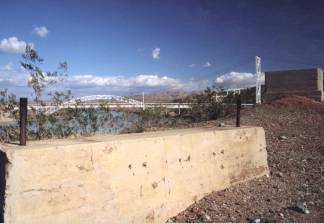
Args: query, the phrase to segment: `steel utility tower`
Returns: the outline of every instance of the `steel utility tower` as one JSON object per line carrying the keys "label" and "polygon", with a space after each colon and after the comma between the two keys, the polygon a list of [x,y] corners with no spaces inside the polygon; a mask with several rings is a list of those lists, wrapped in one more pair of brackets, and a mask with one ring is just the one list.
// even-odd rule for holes
{"label": "steel utility tower", "polygon": [[146,93],[142,92],[142,107],[144,111],[145,109],[145,94]]}
{"label": "steel utility tower", "polygon": [[255,58],[256,77],[256,104],[261,104],[261,58],[257,56]]}

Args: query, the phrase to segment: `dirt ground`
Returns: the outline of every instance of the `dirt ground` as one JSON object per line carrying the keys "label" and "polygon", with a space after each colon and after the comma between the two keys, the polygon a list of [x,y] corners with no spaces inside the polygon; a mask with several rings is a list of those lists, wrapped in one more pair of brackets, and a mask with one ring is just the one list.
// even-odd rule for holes
{"label": "dirt ground", "polygon": [[[324,222],[324,104],[300,97],[292,97],[278,100],[269,104],[265,104],[254,109],[242,111],[241,125],[250,125],[261,126],[265,129],[270,173],[270,178],[266,177],[239,184],[223,191],[212,193],[191,206],[186,210],[168,221],[168,223],[177,222],[177,223],[224,222],[292,222]],[[234,117],[230,117],[223,120],[219,120],[211,125],[223,122],[227,125],[234,124]]]}

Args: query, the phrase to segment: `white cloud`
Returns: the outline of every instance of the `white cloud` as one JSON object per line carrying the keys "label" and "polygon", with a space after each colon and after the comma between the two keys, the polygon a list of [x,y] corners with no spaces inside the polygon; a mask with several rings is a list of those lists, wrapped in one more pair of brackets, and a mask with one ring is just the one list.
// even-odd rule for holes
{"label": "white cloud", "polygon": [[128,88],[149,87],[159,87],[178,88],[182,87],[181,81],[170,77],[165,76],[153,75],[148,75],[143,74],[135,76],[128,77],[122,76],[109,76],[105,77],[90,75],[78,75],[69,77],[67,81],[70,86],[78,85],[86,87],[89,86],[93,87],[97,86],[101,87],[101,86],[117,88],[124,88],[124,87]]}
{"label": "white cloud", "polygon": [[190,64],[189,67],[191,68],[196,67],[196,64],[192,63],[194,64]]}
{"label": "white cloud", "polygon": [[154,50],[153,48],[152,54],[152,58],[155,59],[160,59],[160,48],[155,48]]}
{"label": "white cloud", "polygon": [[141,74],[134,76],[107,76],[85,75],[77,75],[68,77],[63,86],[67,89],[71,89],[72,93],[76,95],[106,94],[110,94],[125,95],[132,93],[151,92],[175,90],[180,90],[189,91],[200,90],[204,89],[212,84],[209,80],[183,80],[163,75],[149,74]]}
{"label": "white cloud", "polygon": [[13,67],[12,63],[9,63],[0,67],[0,70],[9,71],[13,69]]}
{"label": "white cloud", "polygon": [[[17,37],[8,37],[10,38],[5,38],[1,40],[0,45],[0,52],[7,53],[21,54],[25,52],[25,49],[27,44],[26,42],[22,41],[19,41]],[[28,43],[30,45],[33,47],[33,45],[32,43]]]}
{"label": "white cloud", "polygon": [[29,76],[27,71],[23,68],[22,67],[17,69],[10,63],[0,67],[0,87],[4,85],[1,85],[1,83],[5,82],[10,83],[16,86],[22,86],[27,84],[27,81]]}
{"label": "white cloud", "polygon": [[[62,83],[49,88],[52,90],[71,90],[73,95],[76,96],[98,94],[111,94],[120,95],[137,94],[144,91],[148,93],[151,92],[175,90],[182,90],[186,91],[201,90],[211,85],[211,82],[207,80],[199,80],[193,79],[187,80],[183,80],[165,75],[149,74],[138,74],[140,75],[128,76],[108,76],[86,75],[78,75],[68,76]],[[12,93],[14,93],[18,96],[28,96],[32,95],[31,89],[27,87],[29,76],[28,72],[22,68],[16,69],[10,64],[8,65],[0,66],[0,89],[7,88]],[[44,96],[48,94],[45,92]]]}
{"label": "white cloud", "polygon": [[[63,85],[75,87],[99,87],[120,88],[121,91],[124,88],[154,88],[165,87],[171,89],[179,89],[185,86],[184,82],[179,79],[174,78],[163,75],[149,74],[142,74],[134,76],[107,76],[85,75],[75,75],[66,77],[64,81]],[[9,82],[15,85],[26,85],[28,80],[29,76],[28,72],[23,68],[15,69],[11,63],[9,63],[0,67],[0,82],[3,81]],[[47,75],[44,71],[45,78],[50,79],[50,77],[46,78]]]}
{"label": "white cloud", "polygon": [[213,65],[211,63],[207,61],[204,65],[203,63],[203,67],[211,67]]}
{"label": "white cloud", "polygon": [[[251,73],[243,72],[230,72],[216,78],[215,83],[217,86],[221,86],[227,89],[252,87],[256,85],[256,75]],[[261,82],[264,83],[264,73],[262,73],[261,78]]]}
{"label": "white cloud", "polygon": [[42,38],[46,37],[48,35],[49,31],[46,26],[39,26],[41,27],[36,27],[33,29],[33,33],[37,35]]}

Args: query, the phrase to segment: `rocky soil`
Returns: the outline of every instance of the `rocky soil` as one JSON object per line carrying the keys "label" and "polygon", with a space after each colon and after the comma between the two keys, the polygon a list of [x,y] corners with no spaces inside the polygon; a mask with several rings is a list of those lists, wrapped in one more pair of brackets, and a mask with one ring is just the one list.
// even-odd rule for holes
{"label": "rocky soil", "polygon": [[[270,178],[266,177],[239,184],[223,191],[212,193],[191,206],[186,210],[168,221],[168,223],[175,222],[179,223],[222,222],[296,222],[324,222],[324,104],[300,97],[291,97],[278,100],[269,104],[265,104],[254,109],[242,111],[241,125],[251,125],[262,126],[266,132],[268,159],[270,170]],[[233,116],[210,124],[215,125],[221,122],[230,125],[235,123]]]}

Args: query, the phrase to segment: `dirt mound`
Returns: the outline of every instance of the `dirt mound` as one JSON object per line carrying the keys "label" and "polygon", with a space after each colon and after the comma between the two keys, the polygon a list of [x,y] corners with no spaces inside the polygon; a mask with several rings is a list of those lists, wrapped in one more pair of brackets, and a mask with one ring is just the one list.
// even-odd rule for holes
{"label": "dirt mound", "polygon": [[298,96],[285,96],[264,104],[265,107],[281,108],[284,107],[309,108],[324,109],[324,104],[323,102],[319,102],[306,97]]}

